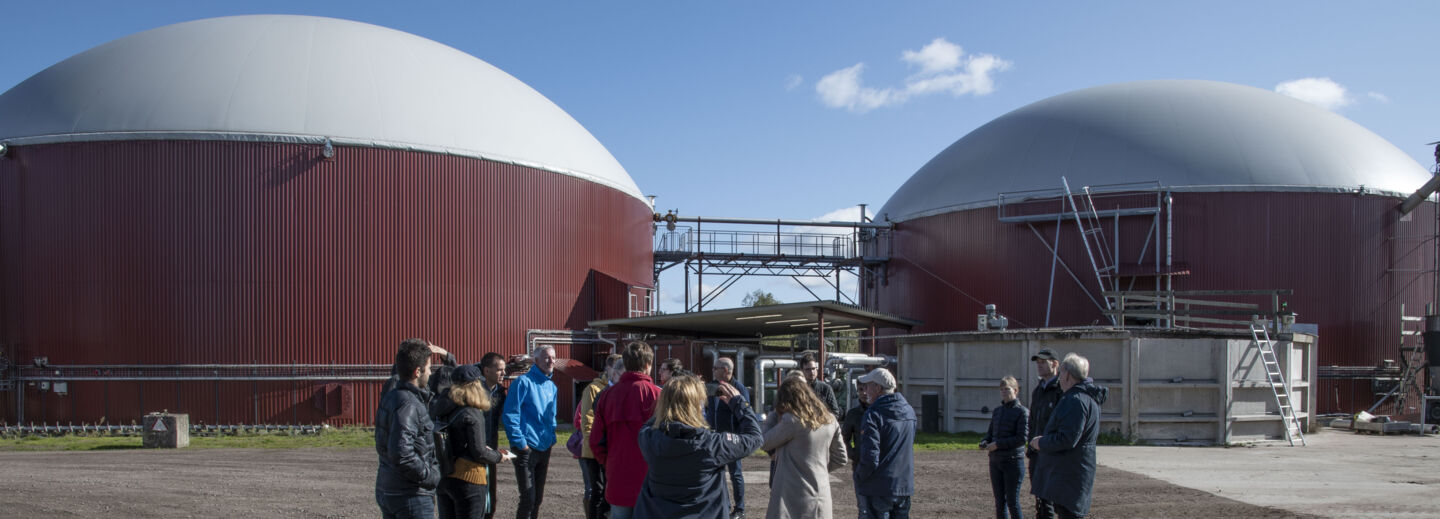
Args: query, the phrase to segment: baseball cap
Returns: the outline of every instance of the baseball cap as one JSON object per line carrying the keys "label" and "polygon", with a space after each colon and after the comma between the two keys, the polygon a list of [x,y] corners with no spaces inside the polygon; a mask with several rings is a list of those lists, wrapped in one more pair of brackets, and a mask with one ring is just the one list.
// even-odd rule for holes
{"label": "baseball cap", "polygon": [[1044,348],[1031,357],[1032,361],[1043,359],[1048,360],[1059,360],[1051,349],[1047,348]]}
{"label": "baseball cap", "polygon": [[454,369],[451,375],[452,382],[456,385],[462,385],[479,380],[482,376],[481,370],[470,364],[464,364]]}
{"label": "baseball cap", "polygon": [[886,368],[877,368],[858,378],[857,381],[861,383],[871,383],[876,384],[883,389],[888,390],[892,390],[896,388],[896,382],[894,377]]}

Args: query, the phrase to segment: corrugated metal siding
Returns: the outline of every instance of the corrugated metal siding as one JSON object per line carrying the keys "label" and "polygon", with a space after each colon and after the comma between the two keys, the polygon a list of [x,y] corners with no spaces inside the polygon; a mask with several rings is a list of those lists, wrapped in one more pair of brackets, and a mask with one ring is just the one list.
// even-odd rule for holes
{"label": "corrugated metal siding", "polygon": [[[339,363],[389,363],[400,339],[419,336],[443,345],[464,361],[477,361],[484,352],[522,353],[525,330],[579,327],[594,317],[595,293],[585,287],[593,272],[633,285],[651,285],[650,210],[643,202],[613,189],[568,176],[469,158],[391,150],[340,147],[334,160],[323,160],[318,146],[204,141],[144,141],[58,144],[17,148],[0,161],[0,244],[3,268],[0,333],[17,358],[48,355],[52,364]],[[218,422],[314,423],[323,414],[308,403],[314,388],[261,382],[259,389],[222,386]],[[179,399],[173,383],[144,384],[143,408],[216,414],[213,384],[190,384],[193,395]],[[375,404],[357,382],[355,416],[341,421],[369,421]],[[142,407],[112,393],[111,410]],[[88,407],[75,409],[76,421],[98,419]]]}
{"label": "corrugated metal siding", "polygon": [[[1372,195],[1306,193],[1178,193],[1174,195],[1174,261],[1189,265],[1192,275],[1173,277],[1176,290],[1295,289],[1295,295],[1284,298],[1302,322],[1320,324],[1319,365],[1371,366],[1398,356],[1400,304],[1409,315],[1421,315],[1433,292],[1433,277],[1415,270],[1433,269],[1434,257],[1435,204],[1424,204],[1406,221],[1397,220],[1398,199]],[[994,207],[946,214],[904,222],[897,227],[887,284],[877,282],[873,302],[879,310],[925,321],[916,333],[971,329],[984,304],[995,303],[1014,325],[1032,327],[1044,325],[1052,255],[1026,225],[998,222]],[[1063,270],[1057,269],[1050,325],[1088,325],[1103,321],[1103,315]],[[1060,256],[1094,294],[1097,283],[1073,224],[1066,224],[1060,235]],[[1357,401],[1369,406],[1367,391],[1322,380],[1317,398],[1322,412],[1353,410]],[[1151,222],[1149,218],[1131,217],[1121,220],[1121,262],[1134,263]],[[1035,225],[1047,242],[1055,239],[1055,223]],[[1152,289],[1143,277],[1135,289]],[[1107,236],[1114,235],[1111,221],[1104,224]]]}

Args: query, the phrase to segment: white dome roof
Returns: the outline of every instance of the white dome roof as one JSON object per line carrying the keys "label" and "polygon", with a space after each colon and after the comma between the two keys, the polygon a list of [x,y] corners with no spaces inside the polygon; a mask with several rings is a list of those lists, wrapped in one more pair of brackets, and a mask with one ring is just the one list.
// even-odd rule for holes
{"label": "white dome roof", "polygon": [[1156,80],[1100,86],[1051,97],[1010,112],[969,133],[933,158],[898,189],[879,213],[897,221],[995,204],[999,193],[1060,188],[1063,175],[1073,186],[1155,181],[1174,191],[1236,190],[1241,191],[1303,190],[1352,191],[1363,186],[1368,191],[1407,195],[1429,179],[1429,172],[1393,145],[1354,122],[1324,109],[1266,90],[1220,82],[1188,80]]}
{"label": "white dome roof", "polygon": [[644,199],[635,183],[607,150],[574,119],[535,90],[488,63],[450,47],[411,34],[359,22],[309,16],[259,15],[208,19],[167,26],[114,40],[62,61],[0,95],[0,138],[19,145],[63,141],[155,139],[218,139],[320,142],[329,137],[337,144],[409,149],[477,157],[519,164],[584,178]]}

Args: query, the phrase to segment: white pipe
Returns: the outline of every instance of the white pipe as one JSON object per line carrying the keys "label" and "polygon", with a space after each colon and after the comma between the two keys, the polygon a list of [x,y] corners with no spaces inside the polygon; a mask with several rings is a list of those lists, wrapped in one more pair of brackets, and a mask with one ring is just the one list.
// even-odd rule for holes
{"label": "white pipe", "polygon": [[[798,363],[793,359],[781,356],[762,356],[756,359],[756,372],[755,385],[752,389],[752,402],[755,409],[763,412],[764,410],[766,384],[764,374],[767,369],[793,369],[798,367]],[[778,376],[776,386],[778,389]]]}

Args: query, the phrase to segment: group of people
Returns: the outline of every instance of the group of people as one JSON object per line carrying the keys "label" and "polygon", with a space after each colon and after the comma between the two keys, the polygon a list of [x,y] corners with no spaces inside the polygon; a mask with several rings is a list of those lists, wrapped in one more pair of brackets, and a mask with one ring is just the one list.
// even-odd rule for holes
{"label": "group of people", "polygon": [[1089,511],[1096,466],[1096,443],[1098,438],[1101,406],[1106,400],[1107,388],[1097,385],[1089,376],[1089,362],[1085,357],[1072,353],[1059,360],[1051,349],[1042,349],[1032,357],[1040,381],[1032,391],[1029,409],[1019,401],[1020,387],[1015,377],[1004,377],[999,384],[1002,404],[994,409],[989,427],[979,446],[989,453],[990,476],[995,502],[996,518],[1023,519],[1019,496],[1028,459],[1032,493],[1035,497],[1035,514],[1038,519],[1085,517]]}
{"label": "group of people", "polygon": [[[660,385],[650,377],[655,355],[649,345],[635,341],[605,360],[604,372],[582,391],[572,419],[575,431],[567,448],[579,462],[584,481],[585,518],[674,517],[728,519],[745,518],[743,459],[759,449],[771,454],[769,517],[832,518],[830,472],[850,464],[861,518],[907,518],[913,488],[914,411],[896,389],[895,376],[880,367],[857,379],[863,404],[842,415],[830,385],[819,377],[819,360],[808,353],[778,387],[775,407],[762,423],[750,406],[749,390],[736,380],[733,360],[719,358],[707,383],[671,359],[659,366]],[[556,434],[556,387],[552,380],[556,352],[545,345],[532,352],[534,366],[504,388],[505,358],[490,352],[477,365],[460,365],[446,350],[419,338],[402,341],[376,413],[375,442],[380,461],[376,481],[376,501],[385,518],[440,517],[491,518],[495,512],[495,469],[502,460],[513,463],[519,492],[516,519],[538,518]],[[509,449],[498,448],[498,428],[504,425]],[[450,452],[453,464],[437,458],[437,440],[442,452]],[[440,357],[444,366],[432,373],[432,356]]]}

